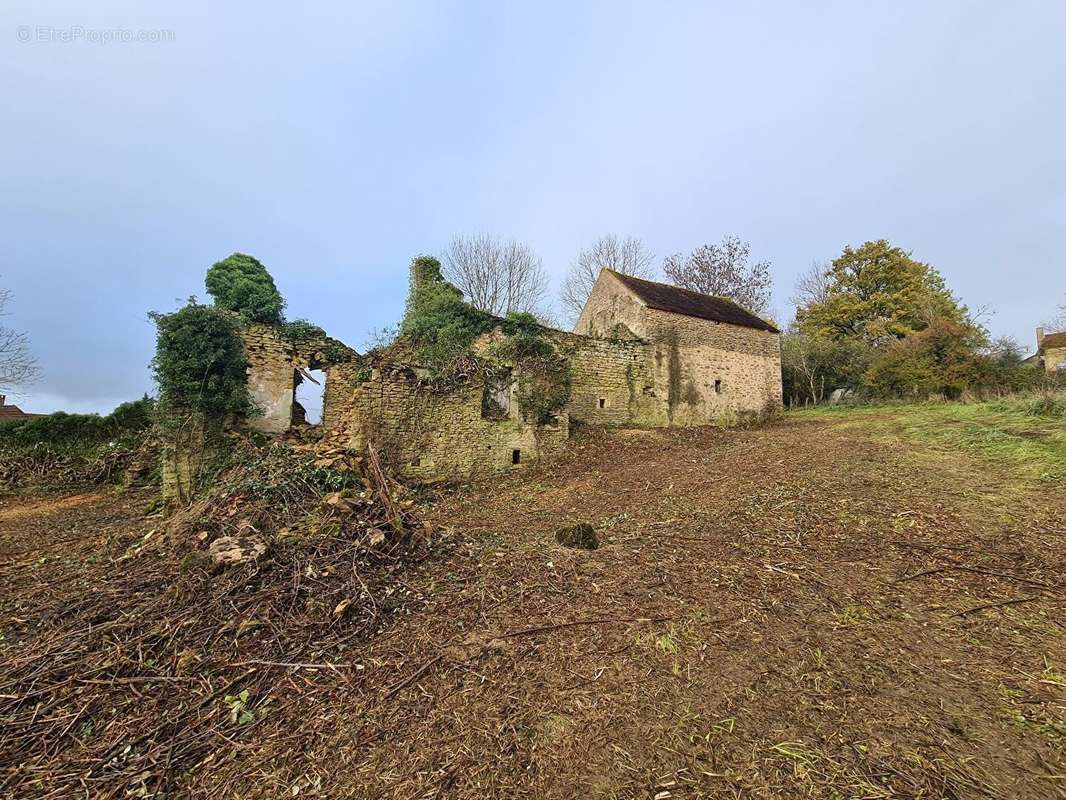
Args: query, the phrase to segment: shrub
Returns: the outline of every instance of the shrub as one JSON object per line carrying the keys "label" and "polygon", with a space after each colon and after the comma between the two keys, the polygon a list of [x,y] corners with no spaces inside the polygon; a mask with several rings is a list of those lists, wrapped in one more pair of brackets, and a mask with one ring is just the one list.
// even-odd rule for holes
{"label": "shrub", "polygon": [[213,418],[252,413],[254,409],[247,390],[247,363],[243,347],[234,321],[218,309],[203,305],[190,298],[188,305],[171,314],[150,313],[150,317],[157,325],[157,348],[151,366],[158,387],[162,422],[182,412],[197,411]]}
{"label": "shrub", "polygon": [[419,357],[438,374],[446,373],[457,360],[468,353],[475,339],[492,328],[495,322],[493,316],[464,302],[462,292],[442,278],[440,261],[430,256],[421,256],[414,259],[411,266],[411,285],[401,331],[414,341]]}
{"label": "shrub", "polygon": [[249,321],[276,324],[281,323],[284,301],[268,271],[258,260],[251,256],[235,252],[227,258],[214,264],[207,272],[205,282],[208,293],[214,298],[215,305],[219,308],[236,312]]}

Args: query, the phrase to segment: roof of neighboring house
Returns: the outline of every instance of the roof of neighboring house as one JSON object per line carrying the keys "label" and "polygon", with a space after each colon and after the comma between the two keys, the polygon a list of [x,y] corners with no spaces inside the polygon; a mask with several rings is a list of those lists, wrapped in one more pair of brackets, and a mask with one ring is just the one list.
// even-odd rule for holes
{"label": "roof of neighboring house", "polygon": [[1040,345],[1041,350],[1045,350],[1048,348],[1066,348],[1066,332],[1058,332],[1056,333],[1046,334],[1043,338]]}
{"label": "roof of neighboring house", "polygon": [[0,406],[0,418],[12,418],[16,417],[20,418],[29,416],[18,407],[19,406],[4,404]]}
{"label": "roof of neighboring house", "polygon": [[670,285],[637,278],[607,269],[648,306],[660,310],[703,319],[778,333],[778,329],[745,309],[729,299],[709,295]]}

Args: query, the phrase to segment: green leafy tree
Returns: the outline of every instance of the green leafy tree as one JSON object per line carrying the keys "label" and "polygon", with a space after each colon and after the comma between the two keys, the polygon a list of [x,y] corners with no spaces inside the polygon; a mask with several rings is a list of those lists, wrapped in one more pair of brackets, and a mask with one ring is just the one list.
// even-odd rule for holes
{"label": "green leafy tree", "polygon": [[280,324],[285,303],[267,269],[255,257],[235,252],[227,258],[214,264],[207,272],[205,282],[208,293],[214,298],[215,305],[219,308],[239,313],[250,321],[274,324]]}
{"label": "green leafy tree", "polygon": [[797,309],[797,320],[802,332],[835,340],[857,337],[873,345],[883,345],[925,329],[933,320],[945,320],[977,329],[967,318],[967,310],[946,287],[943,278],[932,266],[913,259],[909,253],[882,240],[865,243],[857,248],[847,247],[826,271],[827,284],[824,298]]}
{"label": "green leafy tree", "polygon": [[222,418],[228,415],[252,413],[253,408],[247,389],[247,362],[243,346],[233,320],[215,308],[198,303],[191,297],[188,305],[171,314],[150,313],[150,317],[157,326],[157,350],[150,366],[159,389],[159,401],[165,416],[184,411],[198,411],[214,418]]}
{"label": "green leafy tree", "polygon": [[935,319],[923,329],[883,348],[867,375],[867,383],[877,394],[924,399],[930,395],[939,394],[951,399],[957,399],[971,385],[980,356],[981,336],[968,325],[948,319]]}

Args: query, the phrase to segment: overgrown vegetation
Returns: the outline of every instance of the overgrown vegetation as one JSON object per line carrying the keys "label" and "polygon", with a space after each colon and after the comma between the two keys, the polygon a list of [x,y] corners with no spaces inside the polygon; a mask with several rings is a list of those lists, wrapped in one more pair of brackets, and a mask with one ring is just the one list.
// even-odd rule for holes
{"label": "overgrown vegetation", "polygon": [[801,278],[795,322],[782,339],[782,361],[785,401],[793,405],[827,402],[836,390],[863,400],[988,397],[1056,385],[1057,380],[1023,362],[1023,349],[1011,339],[990,340],[987,331],[953,295],[936,269],[883,240],[848,248],[830,265]]}
{"label": "overgrown vegetation", "polygon": [[237,313],[249,321],[276,324],[281,323],[285,303],[270,274],[261,262],[248,254],[235,253],[210,267],[206,273],[205,282],[208,293],[213,297],[216,307]]}
{"label": "overgrown vegetation", "polygon": [[121,404],[108,415],[56,413],[44,416],[0,423],[0,489],[8,490],[29,485],[57,487],[119,480],[136,461],[145,460],[150,443],[154,401],[146,396],[139,400]]}
{"label": "overgrown vegetation", "polygon": [[499,326],[505,337],[493,344],[480,371],[491,381],[505,372],[517,381],[516,397],[528,421],[551,423],[555,413],[569,400],[571,380],[568,360],[559,353],[546,335],[546,330],[530,312],[512,312],[502,319],[483,312],[464,302],[462,293],[442,277],[440,263],[434,258],[422,255],[413,261],[411,269],[411,289],[401,330],[415,345],[418,356],[442,379],[451,376],[459,365],[472,358],[471,348],[477,337]]}
{"label": "overgrown vegetation", "polygon": [[492,329],[497,318],[464,302],[462,293],[443,278],[439,261],[431,256],[419,256],[414,259],[411,266],[410,287],[404,318],[401,324],[401,332],[415,343],[418,356],[439,375],[446,375],[460,358],[469,354],[470,347],[478,336]]}
{"label": "overgrown vegetation", "polygon": [[253,409],[247,386],[247,362],[235,321],[219,309],[197,303],[194,297],[186,306],[170,314],[150,313],[150,317],[157,326],[157,348],[151,366],[159,391],[160,418],[162,422],[196,412],[215,419],[251,413]]}

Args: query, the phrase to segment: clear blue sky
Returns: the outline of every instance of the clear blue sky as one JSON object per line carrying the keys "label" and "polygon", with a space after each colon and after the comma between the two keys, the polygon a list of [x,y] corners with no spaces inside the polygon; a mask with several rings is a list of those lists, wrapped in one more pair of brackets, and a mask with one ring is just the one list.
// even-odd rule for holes
{"label": "clear blue sky", "polygon": [[[190,293],[202,296],[207,266],[234,251],[253,253],[271,269],[294,317],[307,317],[354,346],[401,314],[410,257],[443,249],[452,233],[486,231],[526,241],[557,280],[580,248],[605,232],[638,236],[660,257],[734,233],[752,242],[753,256],[773,262],[776,308],[784,312],[797,273],[867,239],[886,238],[936,266],[967,304],[995,308],[989,327],[1032,346],[1033,327],[1063,300],[1066,242],[1066,3],[945,2],[733,3],[403,3],[267,3],[9,2],[0,9],[0,153],[0,283],[17,293],[6,324],[28,331],[44,374],[20,401],[29,410],[103,410],[152,388],[147,368],[154,344],[147,310],[171,310]],[[171,30],[172,41],[88,42],[96,30]],[[20,42],[24,27],[85,30],[78,41]]]}

